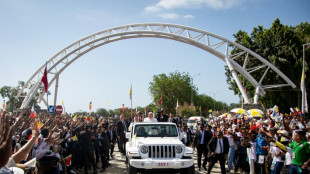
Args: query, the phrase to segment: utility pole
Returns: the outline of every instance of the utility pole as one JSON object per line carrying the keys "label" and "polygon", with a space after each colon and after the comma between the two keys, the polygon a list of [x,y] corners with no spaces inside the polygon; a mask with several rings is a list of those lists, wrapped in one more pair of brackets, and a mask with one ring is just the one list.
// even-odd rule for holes
{"label": "utility pole", "polygon": [[195,74],[192,78],[192,82],[191,87],[192,85],[191,96],[191,106],[193,107],[194,106],[193,99],[193,79],[197,76],[201,74],[199,73],[200,74]]}
{"label": "utility pole", "polygon": [[[301,87],[303,88],[302,91],[302,113],[305,113],[305,106],[306,92],[305,83],[305,79],[306,78],[302,79],[304,82],[303,81],[304,85]],[[303,72],[302,76],[304,76],[305,72],[304,73],[305,69],[305,47],[309,45],[310,45],[310,43],[306,43],[308,44],[303,44],[303,69],[302,74]]]}
{"label": "utility pole", "polygon": [[213,100],[214,98],[214,106],[213,111],[215,111],[215,93],[213,92],[209,92],[212,93],[214,96]]}

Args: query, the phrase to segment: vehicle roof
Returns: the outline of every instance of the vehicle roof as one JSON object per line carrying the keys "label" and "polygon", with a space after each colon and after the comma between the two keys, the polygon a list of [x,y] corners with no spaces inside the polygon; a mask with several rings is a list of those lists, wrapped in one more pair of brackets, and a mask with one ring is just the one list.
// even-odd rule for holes
{"label": "vehicle roof", "polygon": [[204,119],[204,117],[202,116],[193,116],[188,119],[202,118]]}
{"label": "vehicle roof", "polygon": [[136,125],[141,124],[162,124],[160,125],[164,124],[171,125],[175,125],[175,123],[167,122],[134,122],[132,123]]}

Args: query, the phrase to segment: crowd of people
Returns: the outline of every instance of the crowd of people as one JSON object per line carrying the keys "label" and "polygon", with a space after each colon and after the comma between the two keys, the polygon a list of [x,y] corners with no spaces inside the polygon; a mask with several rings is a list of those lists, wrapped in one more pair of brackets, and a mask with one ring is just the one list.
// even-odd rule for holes
{"label": "crowd of people", "polygon": [[[125,119],[121,114],[118,120],[111,120],[101,117],[79,117],[67,114],[59,115],[52,115],[44,113],[32,114],[28,111],[9,113],[1,110],[0,121],[0,173],[51,173],[56,174],[81,172],[88,173],[89,169],[95,174],[99,168],[102,173],[111,165],[109,161],[114,158],[114,148],[117,144],[120,153],[124,157],[126,150],[126,132],[131,131],[131,122],[173,122],[179,127],[179,138],[185,145],[197,150],[197,163],[198,171],[204,170],[211,173],[215,163],[220,162],[221,173],[231,172],[256,173],[262,174],[269,173],[273,174],[284,173],[292,174],[309,173],[310,155],[310,126],[309,119],[302,114],[296,112],[291,115],[277,113],[260,118],[250,118],[238,114],[229,118],[209,117],[207,122],[190,127],[186,126],[185,120],[179,116],[175,117],[173,113],[166,115],[164,109],[156,113],[149,112],[145,117],[140,111],[134,117]],[[228,168],[224,168],[227,162]]]}

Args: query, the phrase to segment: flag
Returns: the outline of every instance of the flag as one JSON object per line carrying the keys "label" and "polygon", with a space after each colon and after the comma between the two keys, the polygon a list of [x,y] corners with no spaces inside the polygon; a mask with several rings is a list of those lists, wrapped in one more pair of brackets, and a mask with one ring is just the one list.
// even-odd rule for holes
{"label": "flag", "polygon": [[177,100],[176,108],[179,108],[178,99]]}
{"label": "flag", "polygon": [[136,104],[136,114],[138,111],[137,105]]}
{"label": "flag", "polygon": [[35,118],[36,117],[35,114],[34,106],[33,104],[31,111],[31,115],[30,116],[31,118]]}
{"label": "flag", "polygon": [[77,136],[76,135],[73,137],[72,138],[73,141],[77,140]]}
{"label": "flag", "polygon": [[5,104],[6,104],[4,99],[3,102],[3,109],[5,109]]}
{"label": "flag", "polygon": [[209,113],[212,113],[212,109],[211,110],[210,108]]}
{"label": "flag", "polygon": [[108,102],[108,106],[110,109],[110,102]]}
{"label": "flag", "polygon": [[123,103],[122,105],[123,113],[125,110],[124,104]]}
{"label": "flag", "polygon": [[26,167],[31,168],[35,168],[36,166],[36,158],[34,158],[24,164]]}
{"label": "flag", "polygon": [[40,129],[44,124],[42,122],[38,121],[37,124],[37,128]]}
{"label": "flag", "polygon": [[42,75],[41,81],[44,85],[44,90],[46,93],[48,89],[48,85],[47,72],[47,67],[46,65],[44,72],[43,77]]}
{"label": "flag", "polygon": [[92,106],[92,102],[90,102],[89,105],[89,109],[91,112]]}
{"label": "flag", "polygon": [[144,109],[145,113],[146,111],[146,106]]}
{"label": "flag", "polygon": [[159,101],[159,107],[162,103],[162,94]]}
{"label": "flag", "polygon": [[199,108],[200,112],[201,110],[201,105]]}
{"label": "flag", "polygon": [[131,85],[129,93],[130,96],[130,100],[132,100],[132,85]]}
{"label": "flag", "polygon": [[71,164],[72,155],[69,155],[69,156],[65,158],[65,162],[66,166],[70,166]]}
{"label": "flag", "polygon": [[64,105],[64,100],[62,100],[62,105]]}
{"label": "flag", "polygon": [[87,115],[86,120],[89,121],[90,121],[90,119]]}

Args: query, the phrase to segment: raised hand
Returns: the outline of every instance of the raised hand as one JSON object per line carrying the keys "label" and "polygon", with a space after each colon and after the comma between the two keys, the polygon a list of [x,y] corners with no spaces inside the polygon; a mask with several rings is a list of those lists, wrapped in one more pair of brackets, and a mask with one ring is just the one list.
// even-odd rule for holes
{"label": "raised hand", "polygon": [[0,168],[2,168],[8,161],[11,155],[12,149],[12,137],[15,130],[13,126],[10,125],[10,118],[8,114],[5,111],[1,113],[0,118],[0,155],[1,153],[0,162]]}

